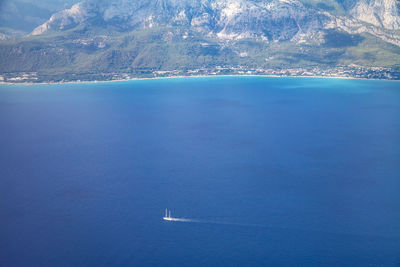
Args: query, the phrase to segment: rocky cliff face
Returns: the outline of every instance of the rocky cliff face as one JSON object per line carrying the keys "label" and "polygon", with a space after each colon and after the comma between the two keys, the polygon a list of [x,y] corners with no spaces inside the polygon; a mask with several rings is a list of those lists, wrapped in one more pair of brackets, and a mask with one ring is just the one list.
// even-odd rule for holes
{"label": "rocky cliff face", "polygon": [[[34,30],[32,35],[40,35],[52,30],[58,31],[72,28],[80,24],[89,23],[93,20],[106,25],[112,25],[122,31],[168,26],[178,26],[184,28],[190,28],[207,36],[228,40],[248,38],[261,38],[266,41],[321,42],[321,30],[332,28],[332,25],[352,25],[352,27],[341,27],[341,29],[352,33],[368,32],[381,38],[397,45],[400,44],[396,38],[391,38],[380,29],[396,30],[400,29],[400,21],[399,4],[397,0],[345,0],[339,3],[347,10],[348,15],[337,16],[330,13],[311,8],[299,0],[207,0],[140,0],[136,1],[122,0],[89,0],[76,4],[71,8],[55,14],[45,23]],[[365,27],[367,23],[377,28]]]}
{"label": "rocky cliff face", "polygon": [[291,0],[284,1],[280,0],[264,1],[228,0],[177,1],[173,0],[133,1],[122,0],[104,1],[95,1],[91,0],[74,5],[71,9],[60,12],[52,16],[49,21],[35,29],[32,34],[37,35],[42,34],[51,29],[61,30],[75,26],[96,17],[109,24],[116,24],[119,28],[127,30],[165,26],[176,26],[189,27],[210,36],[216,36],[222,39],[261,38],[268,40],[291,40],[297,35],[302,35],[314,32],[321,27],[325,19],[324,15],[308,9],[299,1]]}
{"label": "rocky cliff face", "polygon": [[396,0],[376,0],[372,1],[368,0],[360,0],[350,12],[350,14],[361,21],[369,23],[376,26],[392,30],[396,30],[400,29],[400,2]]}
{"label": "rocky cliff face", "polygon": [[48,21],[33,30],[32,35],[40,35],[46,32],[51,29],[54,30],[63,30],[75,26],[84,22],[94,14],[90,14],[90,10],[85,2],[81,2],[72,6],[71,8],[59,12],[51,16],[51,17]]}

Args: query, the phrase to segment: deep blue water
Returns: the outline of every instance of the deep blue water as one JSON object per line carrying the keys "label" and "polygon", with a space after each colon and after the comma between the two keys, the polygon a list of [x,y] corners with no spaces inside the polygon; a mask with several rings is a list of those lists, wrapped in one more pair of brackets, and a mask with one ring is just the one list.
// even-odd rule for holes
{"label": "deep blue water", "polygon": [[[223,77],[219,78],[197,78],[86,84],[18,86],[0,86],[0,266],[314,266],[400,266],[400,82],[296,78],[277,78]],[[173,216],[202,220],[203,223],[166,222],[161,219],[165,208],[171,208]]]}

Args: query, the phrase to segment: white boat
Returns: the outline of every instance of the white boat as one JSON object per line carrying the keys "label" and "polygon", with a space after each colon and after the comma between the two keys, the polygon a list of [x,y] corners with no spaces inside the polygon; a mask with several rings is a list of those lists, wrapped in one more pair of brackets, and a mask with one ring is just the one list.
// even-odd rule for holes
{"label": "white boat", "polygon": [[163,220],[172,221],[176,220],[175,219],[171,217],[171,211],[168,212],[167,208],[165,211],[165,217],[164,215]]}
{"label": "white boat", "polygon": [[164,215],[163,220],[167,221],[184,222],[195,222],[196,220],[181,218],[175,218],[171,217],[171,211],[168,211],[166,208],[165,213],[165,217]]}

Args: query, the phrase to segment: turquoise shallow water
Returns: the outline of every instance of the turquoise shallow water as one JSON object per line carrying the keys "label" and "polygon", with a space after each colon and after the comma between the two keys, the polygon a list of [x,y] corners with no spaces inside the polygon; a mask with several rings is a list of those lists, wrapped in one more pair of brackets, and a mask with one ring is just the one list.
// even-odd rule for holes
{"label": "turquoise shallow water", "polygon": [[[141,266],[370,266],[400,266],[400,82],[297,78],[221,77],[173,79],[107,83],[21,86],[0,86],[0,256],[3,266],[106,266],[110,265]],[[196,220],[192,222],[166,222],[161,220],[165,208],[171,209],[174,216]]]}

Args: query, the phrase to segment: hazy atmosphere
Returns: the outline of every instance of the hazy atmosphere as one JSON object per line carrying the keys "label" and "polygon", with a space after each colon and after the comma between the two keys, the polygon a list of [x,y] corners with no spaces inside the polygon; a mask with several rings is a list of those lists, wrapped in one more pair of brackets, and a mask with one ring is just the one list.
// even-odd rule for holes
{"label": "hazy atmosphere", "polygon": [[400,266],[400,2],[396,0],[94,0],[74,1],[42,0],[0,1],[0,266],[10,267],[99,266],[229,266],[353,266]]}
{"label": "hazy atmosphere", "polygon": [[6,31],[10,33],[13,31],[24,33],[30,33],[35,28],[46,21],[56,12],[70,7],[80,1],[74,1],[42,0],[38,1],[20,0],[2,0],[0,3],[0,23],[1,31]]}

